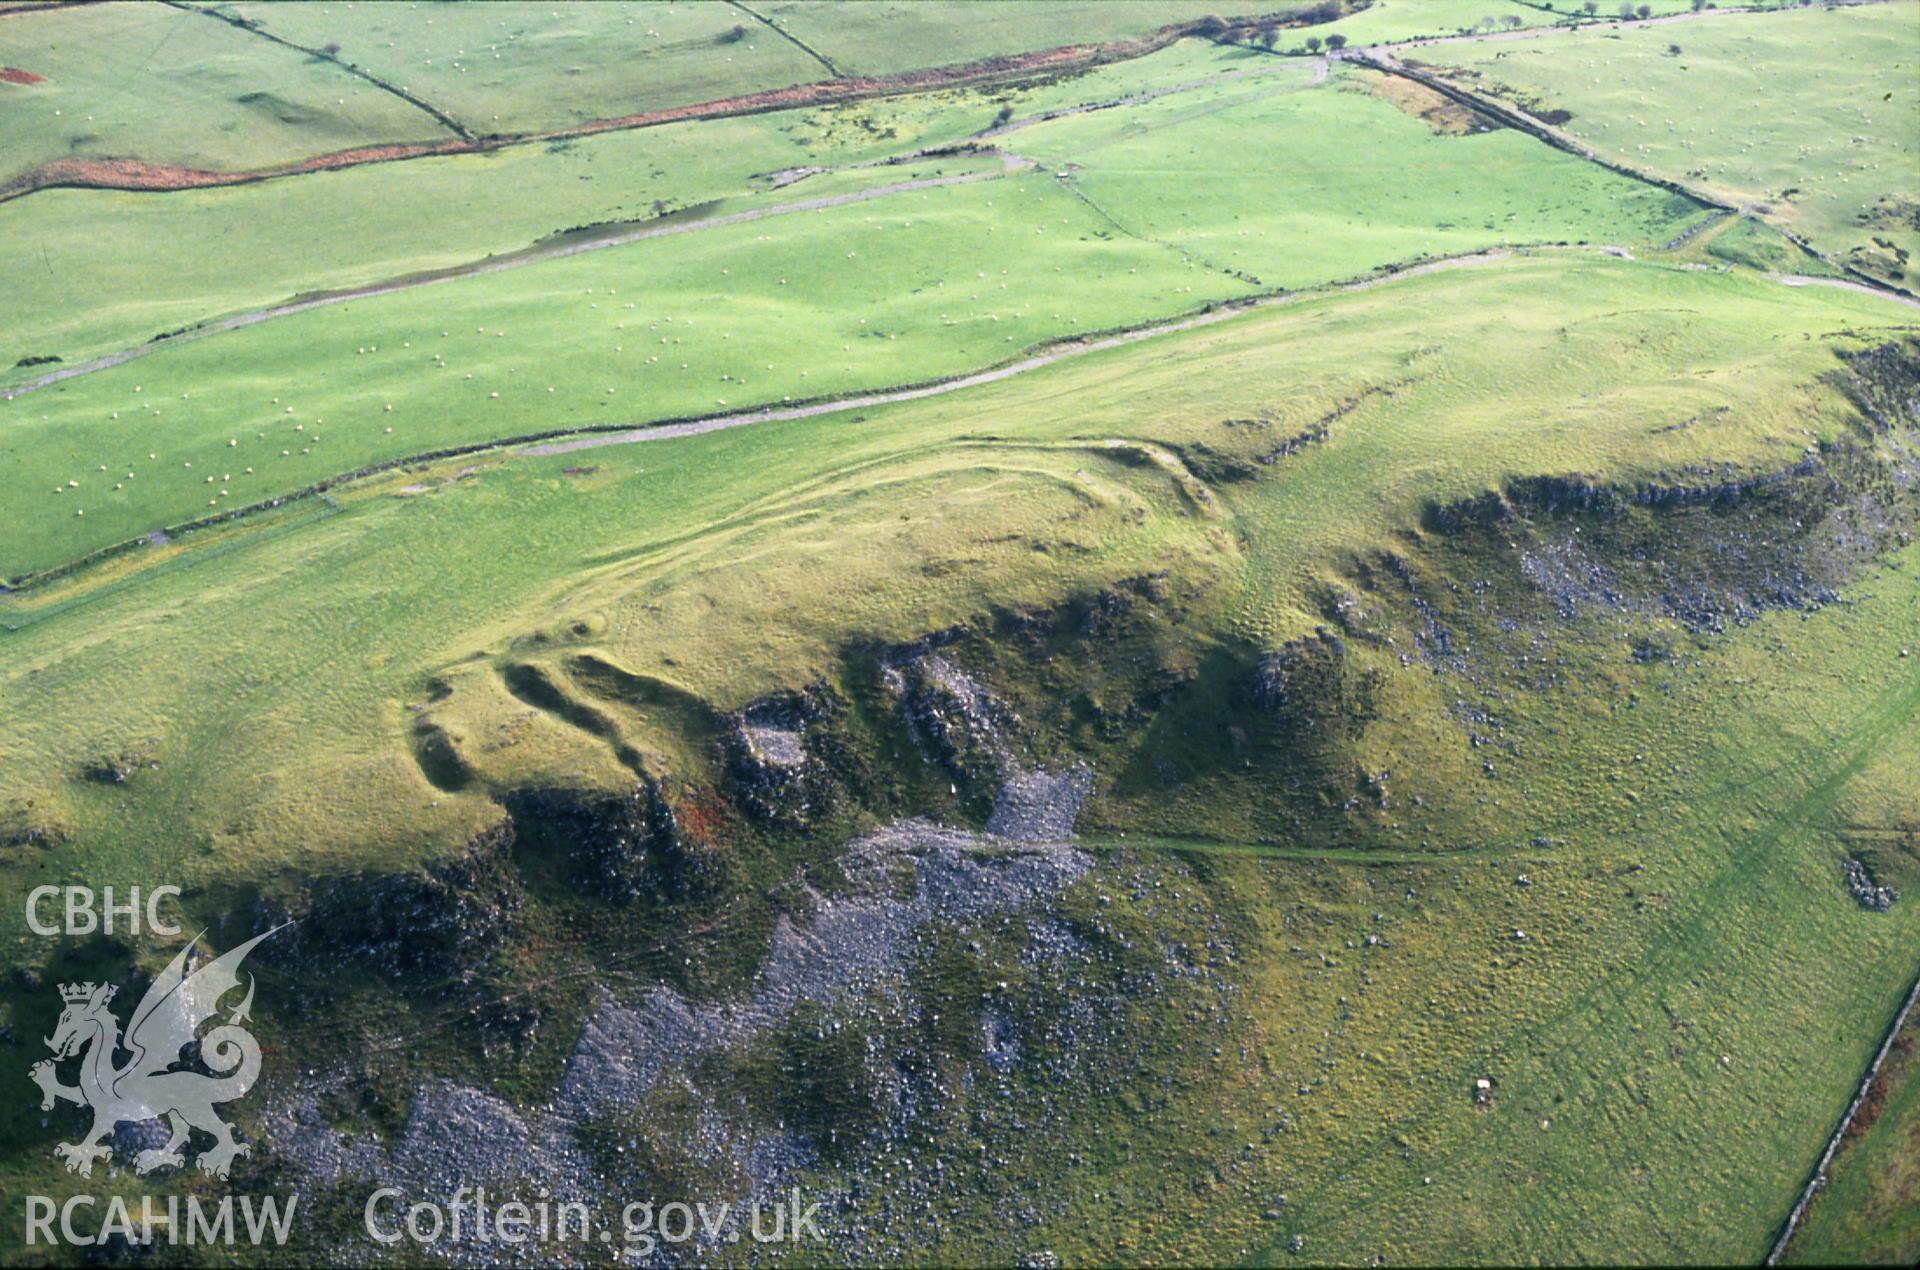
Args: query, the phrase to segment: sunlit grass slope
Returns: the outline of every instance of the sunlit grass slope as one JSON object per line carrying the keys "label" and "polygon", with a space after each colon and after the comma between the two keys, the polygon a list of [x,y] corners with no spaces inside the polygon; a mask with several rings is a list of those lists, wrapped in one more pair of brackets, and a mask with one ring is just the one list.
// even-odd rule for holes
{"label": "sunlit grass slope", "polygon": [[[510,252],[576,226],[643,220],[665,213],[722,214],[757,196],[762,204],[813,198],[829,183],[820,174],[770,190],[774,174],[804,169],[847,170],[836,180],[887,183],[914,175],[882,161],[965,140],[992,127],[1003,108],[1022,118],[1210,79],[1287,71],[1276,60],[1199,40],[1185,40],[1150,55],[1020,87],[943,90],[841,105],[706,120],[507,147],[484,154],[435,156],[285,177],[236,187],[174,191],[163,197],[102,190],[51,189],[0,204],[0,236],[35,243],[35,266],[0,273],[0,382],[23,380],[55,364],[15,367],[18,359],[57,356],[67,365],[143,343],[157,334],[305,292],[359,285]],[[379,219],[379,233],[370,232],[369,208],[415,210]],[[947,155],[932,165],[959,172],[964,160]]]}
{"label": "sunlit grass slope", "polygon": [[[1660,242],[1698,213],[1693,205],[1510,135],[1445,136],[1388,103],[1340,83],[1313,85],[1304,66],[1297,73],[1190,89],[1130,109],[1077,116],[1011,134],[1068,176],[1032,172],[646,242],[330,307],[186,344],[0,404],[0,451],[16,464],[0,489],[0,502],[20,528],[0,569],[19,577],[118,541],[276,495],[381,460],[559,429],[687,416],[939,378],[1006,359],[1039,342],[1163,318],[1260,291],[1330,283],[1430,257],[1523,242]],[[1225,179],[1206,175],[1224,143],[1251,148],[1248,173]]]}
{"label": "sunlit grass slope", "polygon": [[[138,552],[78,579],[7,600],[7,694],[21,705],[0,754],[11,787],[36,791],[101,867],[127,849],[160,863],[196,842],[244,852],[295,853],[300,822],[342,850],[460,835],[481,809],[427,787],[398,741],[398,710],[425,682],[534,628],[605,615],[610,654],[731,706],[782,683],[802,682],[846,635],[909,637],[994,597],[1043,594],[1173,551],[1243,581],[1230,621],[1241,637],[1279,643],[1317,622],[1305,596],[1334,561],[1388,542],[1431,499],[1466,497],[1511,475],[1574,471],[1626,480],[1708,463],[1774,470],[1839,426],[1817,378],[1830,368],[1832,331],[1884,329],[1890,315],[1877,300],[1622,262],[1552,258],[1459,270],[1285,308],[1069,363],[950,398],[547,459],[496,458],[340,492],[338,511],[314,500],[280,516]],[[1230,515],[1196,515],[1185,486],[1128,447],[1198,443],[1237,449],[1297,433],[1370,386],[1381,386],[1307,462],[1231,496]],[[135,807],[74,775],[90,758],[132,746],[160,734],[171,757]],[[554,761],[605,764],[604,746],[562,733]],[[483,410],[487,390],[450,377]],[[955,565],[929,572],[908,562],[944,557]],[[1707,411],[1710,425],[1659,430]],[[215,466],[243,467],[220,443]]]}
{"label": "sunlit grass slope", "polygon": [[61,158],[130,158],[218,170],[257,168],[370,143],[445,140],[452,135],[432,115],[337,67],[254,36],[207,17],[155,3],[127,2],[19,14],[0,22],[0,64],[39,78],[33,83],[0,82],[0,181]]}

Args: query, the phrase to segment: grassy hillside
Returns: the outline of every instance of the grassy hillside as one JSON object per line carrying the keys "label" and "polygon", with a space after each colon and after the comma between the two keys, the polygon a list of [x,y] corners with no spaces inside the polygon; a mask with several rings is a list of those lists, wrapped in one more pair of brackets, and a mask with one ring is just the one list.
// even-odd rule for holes
{"label": "grassy hillside", "polygon": [[736,39],[743,15],[733,6],[716,3],[652,3],[566,6],[557,19],[552,6],[520,0],[484,5],[358,5],[304,1],[286,4],[239,3],[217,6],[293,43],[312,48],[338,43],[339,58],[432,101],[477,134],[546,131],[584,122],[745,94],[825,77],[824,68],[790,43],[748,21]]}
{"label": "grassy hillside", "polygon": [[[1896,652],[1914,605],[1911,550],[1819,612],[1762,611],[1717,637],[1631,599],[1566,599],[1531,561],[1558,559],[1584,527],[1606,561],[1622,525],[1537,509],[1493,535],[1433,529],[1433,510],[1551,474],[1632,490],[1703,470],[1722,482],[1782,469],[1823,441],[1841,465],[1860,425],[1832,386],[1836,357],[1913,325],[1883,300],[1602,258],[1549,257],[1446,272],[1266,312],[942,399],[660,442],[429,466],[149,552],[7,603],[6,693],[25,706],[0,755],[17,795],[6,814],[59,846],[12,848],[3,867],[39,879],[180,876],[209,916],[238,881],[269,896],[298,896],[315,870],[392,869],[465,841],[520,787],[625,787],[636,761],[705,787],[709,712],[822,679],[861,700],[849,654],[963,624],[955,651],[1031,722],[1037,755],[1084,754],[1097,772],[1089,831],[1287,843],[1303,803],[1266,783],[1277,744],[1233,693],[1235,667],[1336,617],[1379,704],[1350,739],[1298,753],[1333,780],[1390,770],[1391,801],[1312,812],[1306,840],[1380,853],[1380,864],[1184,853],[1158,865],[1132,847],[1111,867],[1159,872],[1186,913],[1157,937],[1228,940],[1234,1005],[1204,1043],[1172,1023],[1202,1003],[1176,990],[1142,1004],[1142,1076],[1063,1097],[1038,1076],[1009,1095],[1049,1116],[1046,1140],[988,1135],[1002,1167],[960,1170],[945,1258],[1017,1254],[992,1214],[1042,1178],[1063,1203],[1046,1237],[1063,1254],[1219,1258],[1280,1252],[1296,1234],[1316,1256],[1517,1256],[1544,1245],[1680,1258],[1747,1257],[1762,1247],[1873,1040],[1837,1021],[1883,1015],[1904,986],[1913,909],[1864,914],[1840,886],[1834,808],[1905,796],[1896,758],[1920,690]],[[1173,588],[1102,637],[1066,621],[1050,657],[990,620],[1163,571]],[[426,997],[406,1082],[438,1069],[537,1094],[568,1041],[479,1063]],[[1682,509],[1707,555],[1781,522],[1763,501],[1733,515]],[[936,795],[881,761],[865,789],[966,817],[978,790]],[[1219,1150],[1208,1125],[1258,1146],[1199,1193],[1187,1179]],[[530,899],[528,938],[549,942],[572,909]],[[389,1029],[339,1002],[336,1037]],[[1713,1210],[1662,1178],[1714,1177]],[[1380,570],[1399,556],[1427,610]],[[1500,1082],[1490,1110],[1470,1097],[1479,1073]],[[1089,722],[1084,699],[1139,727]],[[578,1000],[528,989],[563,1016]],[[879,725],[854,705],[849,739]],[[1711,564],[1733,596],[1751,583]],[[124,784],[87,773],[130,763]]]}
{"label": "grassy hillside", "polygon": [[1485,41],[1424,50],[1418,57],[1473,72],[1472,86],[1511,98],[1540,112],[1568,111],[1567,131],[1620,161],[1712,192],[1798,234],[1866,274],[1913,288],[1909,260],[1920,247],[1920,115],[1909,83],[1920,56],[1920,10],[1902,2],[1723,17],[1520,41]]}
{"label": "grassy hillside", "polygon": [[[1920,314],[1909,298],[1810,260],[1789,231],[1876,278],[1850,198],[1734,194],[1748,185],[1898,191],[1920,142],[1896,117],[1913,0],[1831,13],[1715,13],[1646,25],[1519,1],[1380,0],[1337,22],[1148,46],[1192,5],[745,4],[115,6],[0,16],[0,68],[41,53],[24,31],[96,32],[88,101],[141,39],[188,123],[127,119],[123,143],[206,149],[227,75],[385,77],[473,133],[544,128],[839,75],[885,74],[1072,43],[1136,41],[1107,60],[959,87],[935,76],[871,97],[185,191],[38,190],[0,205],[16,267],[0,285],[0,772],[0,1046],[30,1064],[77,980],[137,987],[178,951],[173,937],[43,937],[26,923],[32,887],[179,885],[181,917],[220,948],[277,927],[249,964],[264,1076],[227,1109],[251,1150],[222,1182],[185,1167],[139,1176],[127,1147],[84,1177],[52,1156],[85,1113],[0,1098],[0,1192],[11,1195],[301,1194],[297,1235],[268,1265],[496,1261],[482,1245],[375,1248],[362,1218],[370,1189],[579,1197],[613,1231],[628,1201],[819,1197],[826,1242],[800,1258],[855,1265],[1753,1263],[1765,1256],[1920,967]],[[1902,1042],[1792,1250],[1799,1260],[1911,1261],[1915,1065]],[[1732,217],[1386,72],[1306,50],[1331,30],[1360,43],[1435,37],[1399,54],[1563,120],[1582,145],[1746,205]],[[249,136],[284,157],[330,136],[324,123]],[[0,1261],[68,1265],[5,1222]],[[764,1249],[722,1240],[679,1259],[760,1265]],[[17,117],[28,150],[61,144],[62,117]],[[1665,150],[1617,129],[1671,116]],[[1753,74],[1801,114],[1757,111]],[[527,1260],[599,1256],[557,1241]]]}
{"label": "grassy hillside", "polygon": [[[12,366],[21,358],[59,356],[68,365],[145,342],[156,334],[309,291],[360,285],[521,249],[570,228],[652,219],[664,212],[712,216],[754,205],[729,201],[761,194],[760,205],[815,198],[832,170],[844,181],[894,182],[913,173],[861,166],[963,141],[990,128],[1003,108],[1022,119],[1226,76],[1290,73],[1285,64],[1241,50],[1190,39],[1144,57],[1016,87],[947,90],[843,105],[716,119],[508,147],[488,153],[435,156],[288,177],[226,189],[176,191],[161,199],[108,191],[52,190],[0,204],[0,230],[38,245],[38,266],[0,277],[0,298],[14,317],[0,333],[0,380],[25,380],[38,368]],[[387,216],[371,235],[368,208],[430,207],[432,215]],[[961,171],[962,158],[947,155],[938,166]],[[203,251],[203,240],[222,244],[217,258]],[[769,191],[776,173],[791,182]]]}
{"label": "grassy hillside", "polygon": [[[1580,241],[1659,243],[1699,214],[1696,206],[1508,135],[1448,137],[1370,94],[1311,82],[1305,71],[1233,111],[1238,85],[1172,93],[1129,111],[1164,156],[1157,166],[1112,141],[1114,111],[1086,114],[1010,134],[1069,178],[1025,168],[984,183],[907,191],[893,198],[645,242],[315,310],[172,349],[5,402],[1,450],[21,465],[4,503],[21,519],[4,571],[22,576],[150,531],[260,501],[371,463],[496,438],[695,415],[946,377],[1012,357],[1041,342],[1192,312],[1216,300],[1345,280],[1385,266],[1508,244]],[[1242,181],[1202,183],[1218,143],[1263,150]],[[1365,160],[1325,169],[1343,127],[1376,135]]]}
{"label": "grassy hillside", "polygon": [[1879,1083],[1863,1108],[1860,1128],[1849,1133],[1835,1162],[1829,1187],[1816,1201],[1783,1260],[1786,1264],[1908,1264],[1920,1255],[1920,1176],[1916,1176],[1914,1141],[1920,1134],[1920,1078],[1916,1078],[1915,1049],[1920,1046],[1920,1027],[1910,1021],[1897,1040]]}
{"label": "grassy hillside", "polygon": [[[1649,187],[1622,182],[1590,164],[1555,164],[1537,143],[1514,132],[1444,132],[1386,97],[1372,72],[1347,71],[1316,89],[1305,66],[1278,83],[1234,84],[1161,98],[1123,112],[1100,112],[1054,121],[1010,136],[1009,145],[1063,174],[1063,183],[1110,217],[1117,231],[1169,244],[1205,264],[1250,275],[1262,286],[1292,288],[1361,273],[1384,262],[1402,262],[1515,243],[1658,243],[1702,212],[1698,205]],[[1214,168],[1202,187],[1196,176]]]}
{"label": "grassy hillside", "polygon": [[198,15],[155,3],[129,2],[20,14],[0,23],[0,65],[26,72],[33,82],[0,81],[0,149],[5,149],[0,182],[62,158],[127,159],[221,170],[261,167],[371,143],[447,140],[452,134],[429,114],[340,68]]}

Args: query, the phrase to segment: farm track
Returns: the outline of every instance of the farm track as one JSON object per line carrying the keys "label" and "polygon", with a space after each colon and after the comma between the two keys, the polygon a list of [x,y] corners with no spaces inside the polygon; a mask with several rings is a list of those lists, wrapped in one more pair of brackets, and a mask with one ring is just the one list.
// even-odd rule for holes
{"label": "farm track", "polygon": [[1895,293],[1882,288],[1849,279],[1770,273],[1768,277],[1781,284],[1793,287],[1829,287],[1847,290],[1891,300],[1920,311],[1920,298],[1903,292]]}
{"label": "farm track", "polygon": [[328,306],[501,271],[655,238],[680,235],[747,223],[777,216],[850,205],[919,190],[995,180],[1032,166],[1029,160],[1002,153],[1002,170],[908,180],[860,191],[750,209],[709,218],[660,225],[648,223],[643,227],[544,247],[536,246],[463,264],[301,298],[205,323],[163,340],[152,341],[37,377],[5,389],[8,400],[62,381],[117,366],[171,346]]}
{"label": "farm track", "polygon": [[[1498,263],[1524,251],[1584,252],[1631,260],[1631,252],[1620,246],[1597,245],[1584,248],[1531,247],[1497,248],[1436,259],[1320,287],[1217,303],[1191,314],[1097,336],[1072,337],[1042,347],[1042,351],[1014,361],[952,378],[807,403],[647,424],[596,424],[499,438],[381,461],[232,511],[162,528],[170,536],[235,522],[363,478],[410,465],[515,448],[529,457],[565,454],[594,448],[688,437],[761,423],[791,421],[844,411],[934,397],[1005,380],[1067,360],[1162,336],[1213,325],[1255,311],[1338,294],[1357,292],[1433,273]],[[144,536],[105,546],[73,560],[0,584],[0,592],[20,593],[146,543]],[[1913,303],[1871,288],[1852,288],[1883,298]],[[1806,278],[1789,283],[1846,285],[1833,280]]]}
{"label": "farm track", "polygon": [[841,411],[929,398],[1009,379],[1066,360],[1158,337],[1217,324],[1253,311],[1344,292],[1352,292],[1439,271],[1493,263],[1510,257],[1509,250],[1494,249],[1427,262],[1330,287],[1220,303],[1205,311],[1093,338],[1073,338],[1020,360],[946,380],[789,407],[766,408],[682,422],[616,431],[592,429],[597,434],[533,445],[520,452],[532,456],[563,454],[593,448],[691,436],[759,423],[797,420]]}
{"label": "farm track", "polygon": [[[1000,153],[1003,171],[899,182],[869,190],[666,225],[643,223],[647,227],[613,231],[546,247],[537,244],[458,265],[419,271],[355,287],[309,294],[272,305],[192,325],[161,340],[153,340],[1,388],[9,399],[74,377],[117,366],[169,346],[315,308],[527,265],[652,238],[723,227],[778,215],[846,205],[915,190],[990,180],[1036,166],[1023,156],[990,148],[973,153]],[[971,147],[1035,125],[1077,115],[1135,105],[1169,95],[1238,80],[1274,74],[1287,67],[1276,65],[1218,73],[1136,94],[1043,113],[978,133],[964,145]],[[937,146],[852,164],[840,169],[795,169],[773,185],[776,190],[811,175],[899,165],[959,152],[960,146]],[[1076,188],[1068,190],[1122,232],[1134,236]],[[1214,272],[1232,273],[1201,261]],[[1256,286],[1258,280],[1235,274]],[[1311,83],[1324,82],[1322,74]]]}

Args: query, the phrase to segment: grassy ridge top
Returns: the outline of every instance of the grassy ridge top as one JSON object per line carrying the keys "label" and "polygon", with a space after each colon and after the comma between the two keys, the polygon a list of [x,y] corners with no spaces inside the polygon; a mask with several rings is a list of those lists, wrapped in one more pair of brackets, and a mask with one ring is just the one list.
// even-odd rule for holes
{"label": "grassy ridge top", "polygon": [[[1190,598],[1170,664],[1193,665],[1222,647],[1270,647],[1322,621],[1310,598],[1381,552],[1414,552],[1443,594],[1441,545],[1421,537],[1425,508],[1543,472],[1617,483],[1774,470],[1848,433],[1848,409],[1824,382],[1835,356],[1913,325],[1883,299],[1624,260],[1549,256],[1446,271],[1234,319],[940,399],[667,441],[434,465],[113,563],[1,608],[0,691],[23,707],[0,744],[11,799],[0,811],[63,836],[0,856],[7,884],[177,876],[197,899],[238,881],[270,893],[319,873],[399,867],[455,847],[499,814],[490,795],[530,783],[629,785],[616,743],[686,771],[706,761],[677,706],[586,694],[579,658],[727,710],[758,694],[834,675],[841,651],[1165,570]],[[997,1166],[999,1175],[1054,1177],[1073,1212],[1118,1214],[1054,1238],[1067,1252],[1129,1247],[1148,1259],[1305,1247],[1330,1257],[1520,1255],[1542,1246],[1756,1256],[1871,1043],[1841,1021],[1883,1014],[1900,988],[1916,910],[1864,914],[1837,884],[1836,822],[1877,815],[1907,792],[1897,769],[1917,686],[1896,654],[1912,604],[1910,548],[1888,573],[1818,615],[1777,614],[1715,643],[1655,624],[1682,656],[1638,664],[1606,620],[1539,627],[1558,673],[1550,686],[1520,662],[1466,684],[1378,647],[1360,651],[1390,702],[1359,743],[1367,771],[1392,769],[1403,807],[1364,819],[1358,848],[1385,847],[1382,864],[1215,853],[1178,862],[1234,900],[1212,932],[1248,969],[1222,1030],[1197,1037],[1148,1002],[1139,1021],[1174,1079],[1150,1108],[1093,1095]],[[1231,844],[1246,808],[1157,782],[1133,804],[1122,748],[1092,751],[1120,826],[1152,821]],[[1512,779],[1493,786],[1445,712],[1454,692],[1498,709],[1516,749],[1496,752]],[[963,1198],[937,1255],[966,1261],[1000,1248],[993,1181]],[[475,774],[466,790],[436,788],[408,748],[420,718],[452,737]],[[594,731],[512,692],[508,669],[532,666],[599,714]],[[1285,1135],[1198,1196],[1189,1171],[1230,1142],[1263,1142],[1276,1123]],[[1687,1187],[1643,1185],[1621,1209],[1616,1160],[1656,1178],[1711,1175],[1713,1206]],[[407,1075],[450,1061],[432,1008],[421,1008]],[[121,754],[158,764],[119,786],[83,774]],[[1188,761],[1214,738],[1161,739],[1157,755]],[[1325,436],[1264,464],[1258,457],[1330,418]],[[1499,1080],[1492,1107],[1473,1103],[1473,1079]],[[1465,588],[1491,563],[1465,559],[1453,579]],[[6,1132],[40,1142],[18,1111]]]}

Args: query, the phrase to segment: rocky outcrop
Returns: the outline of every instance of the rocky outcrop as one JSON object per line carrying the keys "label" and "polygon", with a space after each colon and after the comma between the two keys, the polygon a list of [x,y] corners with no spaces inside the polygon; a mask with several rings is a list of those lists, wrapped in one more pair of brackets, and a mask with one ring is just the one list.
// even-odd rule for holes
{"label": "rocky outcrop", "polygon": [[1042,769],[1011,774],[998,795],[985,829],[989,834],[1023,842],[1058,842],[1072,839],[1076,819],[1092,787],[1092,772],[1085,764],[1074,764],[1055,774]]}
{"label": "rocky outcrop", "polygon": [[958,781],[999,780],[1018,768],[1009,739],[1018,734],[1019,717],[993,693],[939,649],[926,649],[883,661],[882,682],[895,701],[903,719],[924,754],[943,765]]}
{"label": "rocky outcrop", "polygon": [[806,691],[780,693],[757,700],[728,718],[725,743],[727,784],[739,804],[753,817],[795,828],[806,826],[832,799],[832,775],[826,763],[814,752],[818,727],[841,712],[841,704],[828,688],[819,685]]}
{"label": "rocky outcrop", "polygon": [[1850,893],[1862,908],[1872,911],[1884,912],[1900,899],[1899,892],[1891,886],[1878,884],[1863,862],[1854,857],[1847,857],[1843,863],[1845,882]]}
{"label": "rocky outcrop", "polygon": [[622,906],[645,894],[678,900],[707,894],[716,881],[717,865],[707,849],[690,846],[683,837],[674,810],[658,779],[644,773],[624,794],[608,795],[588,791],[547,789],[516,792],[505,799],[522,856],[536,852],[561,862],[568,882],[580,892]]}
{"label": "rocky outcrop", "polygon": [[1242,696],[1251,708],[1308,731],[1322,730],[1331,735],[1354,735],[1376,714],[1376,682],[1372,676],[1356,671],[1349,663],[1347,647],[1338,635],[1325,628],[1262,655],[1244,682]]}
{"label": "rocky outcrop", "polygon": [[319,882],[309,893],[293,939],[270,941],[261,954],[275,961],[296,957],[303,972],[347,976],[374,975],[407,992],[429,992],[476,979],[491,952],[505,940],[523,903],[521,884],[511,858],[515,837],[514,822],[505,820],[477,837],[454,859],[399,873],[358,875]]}

